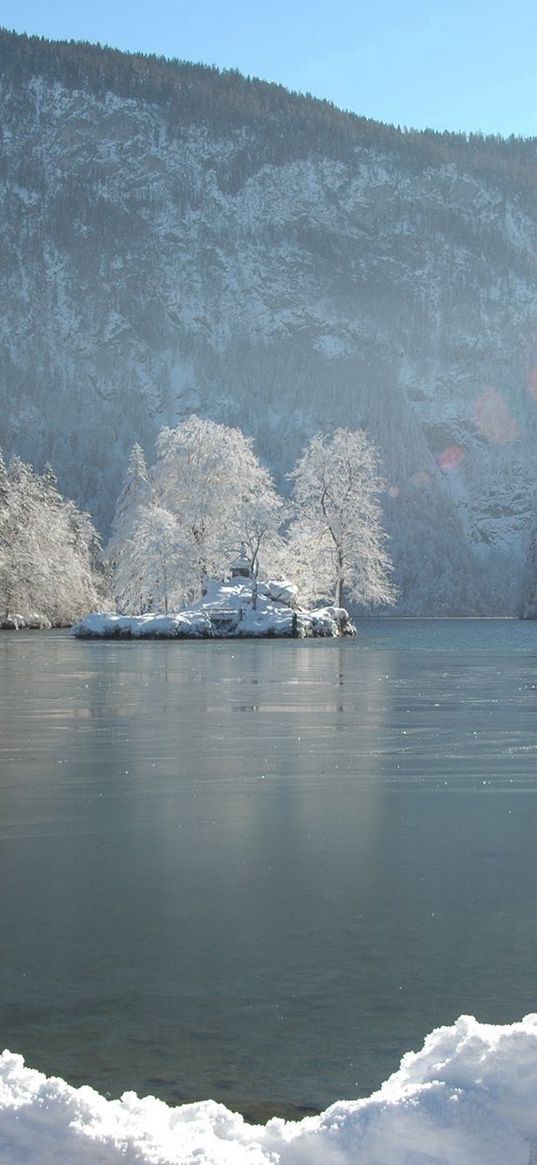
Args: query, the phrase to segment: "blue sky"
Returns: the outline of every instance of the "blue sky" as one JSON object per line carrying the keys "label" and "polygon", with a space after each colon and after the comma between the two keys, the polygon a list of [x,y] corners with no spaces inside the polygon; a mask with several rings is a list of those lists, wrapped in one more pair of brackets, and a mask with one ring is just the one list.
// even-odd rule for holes
{"label": "blue sky", "polygon": [[57,39],[86,39],[126,49],[157,53],[238,69],[332,101],[367,116],[399,125],[537,136],[537,5],[534,0],[404,0],[286,0],[132,0],[127,4],[109,0],[0,0],[0,25]]}

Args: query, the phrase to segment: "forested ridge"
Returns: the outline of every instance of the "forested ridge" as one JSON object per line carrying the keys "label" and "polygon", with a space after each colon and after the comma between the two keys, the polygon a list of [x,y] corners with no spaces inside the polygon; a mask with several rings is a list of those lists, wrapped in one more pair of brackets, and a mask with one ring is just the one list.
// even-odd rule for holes
{"label": "forested ridge", "polygon": [[[280,84],[242,75],[239,71],[147,54],[126,52],[88,42],[54,41],[0,29],[0,71],[5,81],[22,90],[30,77],[39,77],[102,97],[107,91],[128,99],[158,105],[171,129],[202,124],[213,132],[250,129],[263,132],[263,155],[274,162],[318,154],[347,161],[356,147],[383,147],[404,152],[405,162],[420,168],[441,163],[461,162],[468,171],[495,179],[535,200],[535,179],[537,168],[537,138],[442,131],[403,129],[339,109],[333,102],[290,91]],[[258,161],[252,153],[252,166]]]}

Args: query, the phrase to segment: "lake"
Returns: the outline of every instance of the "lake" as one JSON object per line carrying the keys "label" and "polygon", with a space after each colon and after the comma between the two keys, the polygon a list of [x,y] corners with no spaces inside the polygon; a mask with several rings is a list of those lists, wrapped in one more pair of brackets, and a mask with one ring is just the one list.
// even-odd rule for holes
{"label": "lake", "polygon": [[22,1053],[30,1065],[114,1096],[129,1088],[175,1103],[212,1097],[257,1119],[321,1109],[337,1098],[367,1095],[431,1029],[467,1012],[489,1022],[509,1022],[537,1008],[537,623],[496,620],[370,620],[362,621],[356,641],[80,642],[62,633],[2,633],[0,639],[0,933],[2,942],[0,1044]]}

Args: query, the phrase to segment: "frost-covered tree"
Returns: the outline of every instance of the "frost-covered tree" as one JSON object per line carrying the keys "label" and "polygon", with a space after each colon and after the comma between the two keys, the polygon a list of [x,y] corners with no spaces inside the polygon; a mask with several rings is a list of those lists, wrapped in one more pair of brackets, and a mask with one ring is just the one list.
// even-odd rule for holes
{"label": "frost-covered tree", "polygon": [[245,544],[255,578],[266,547],[268,560],[282,520],[283,504],[275,489],[270,474],[259,463],[250,442],[239,430],[191,416],[176,428],[163,428],[157,441],[157,464],[148,472],[140,446],[134,446],[117,506],[106,556],[113,569],[113,587],[118,609],[131,613],[165,608],[192,600],[200,595],[206,577],[225,573],[235,547]]}
{"label": "frost-covered tree", "polygon": [[127,613],[140,613],[147,609],[150,600],[151,584],[146,585],[145,576],[150,571],[149,555],[140,538],[146,530],[145,509],[152,503],[152,490],[143,450],[137,442],[132,448],[120,493],[116,503],[110,538],[105,551],[105,557],[112,574],[112,587],[117,608]]}
{"label": "frost-covered tree", "polygon": [[102,550],[100,538],[88,513],[80,511],[72,500],[62,502],[62,521],[64,532],[61,549],[63,561],[63,570],[60,575],[62,591],[59,586],[56,594],[62,609],[69,613],[65,621],[59,613],[58,621],[73,622],[88,611],[109,602],[109,581],[103,563]]}
{"label": "frost-covered tree", "polygon": [[193,599],[200,591],[207,576],[222,575],[228,567],[230,554],[241,543],[245,544],[256,575],[264,545],[268,546],[281,524],[283,504],[275,489],[270,474],[258,461],[251,441],[240,430],[191,416],[175,429],[163,428],[157,442],[158,459],[151,476],[159,503],[175,516],[185,546],[185,565],[184,589]]}
{"label": "frost-covered tree", "polygon": [[114,565],[117,557],[121,554],[122,545],[127,542],[136,519],[139,508],[146,505],[150,501],[151,491],[146,463],[143,451],[139,444],[135,443],[132,448],[121,491],[116,503],[110,539],[106,548],[106,558]]}
{"label": "frost-covered tree", "polygon": [[260,467],[262,476],[257,483],[262,485],[257,494],[247,497],[243,502],[237,520],[241,536],[241,546],[244,546],[250,561],[253,579],[257,579],[261,570],[265,575],[272,574],[277,567],[282,548],[285,544],[280,531],[288,513],[288,507],[275,490],[271,478],[267,471]]}
{"label": "frost-covered tree", "polygon": [[122,543],[116,560],[114,572],[114,591],[119,609],[128,613],[143,613],[149,611],[168,611],[170,606],[179,604],[183,597],[183,584],[187,568],[185,564],[186,551],[176,519],[168,510],[154,503],[138,506],[133,515],[129,535]]}
{"label": "frost-covered tree", "polygon": [[382,528],[379,494],[383,487],[376,449],[362,430],[352,431],[339,428],[330,436],[318,434],[309,443],[290,476],[294,483],[293,497],[296,511],[289,533],[289,547],[295,563],[293,572],[301,588],[312,598],[330,598],[341,608],[345,594],[361,604],[385,604],[394,602],[395,590],[391,580],[391,563],[385,547],[386,537]]}
{"label": "frost-covered tree", "polygon": [[2,454],[0,450],[0,595],[2,606],[2,614],[9,614],[12,601],[12,595],[16,587],[15,579],[20,569],[15,553],[17,522],[15,510],[15,496]]}
{"label": "frost-covered tree", "polygon": [[58,526],[53,508],[48,506],[47,489],[31,468],[18,458],[14,458],[9,467],[7,504],[3,521],[0,579],[3,613],[6,618],[14,614],[25,616],[40,613],[49,617],[50,596],[49,577],[57,561],[57,544]]}
{"label": "frost-covered tree", "polygon": [[97,536],[88,515],[81,513],[73,503],[62,498],[53,473],[49,467],[41,477],[19,458],[14,458],[7,473],[4,463],[0,463],[0,600],[3,616],[21,615],[24,619],[33,616],[43,622],[49,621],[53,624],[70,623],[97,606],[102,598],[103,580],[98,568],[99,545]]}

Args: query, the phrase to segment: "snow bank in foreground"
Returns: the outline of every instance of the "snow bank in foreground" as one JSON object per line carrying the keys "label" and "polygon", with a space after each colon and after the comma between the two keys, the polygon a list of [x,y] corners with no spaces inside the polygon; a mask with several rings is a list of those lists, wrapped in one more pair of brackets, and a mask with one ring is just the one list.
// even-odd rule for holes
{"label": "snow bank in foreground", "polygon": [[203,599],[173,614],[129,616],[94,612],[72,628],[72,634],[79,638],[170,638],[305,637],[355,635],[355,629],[346,610],[332,606],[311,610],[304,609],[296,605],[296,588],[285,582],[259,583],[254,607],[251,581],[233,581],[221,582],[211,580]]}
{"label": "snow bank in foreground", "polygon": [[171,1108],[152,1097],[141,1099],[129,1092],[118,1101],[107,1101],[89,1087],[74,1089],[62,1081],[24,1067],[23,1059],[6,1051],[0,1058],[0,1161],[8,1165],[138,1165],[336,1165],[530,1165],[537,1150],[537,1015],[528,1015],[522,1022],[504,1026],[482,1025],[471,1017],[462,1017],[451,1027],[441,1027],[428,1036],[421,1052],[406,1054],[398,1071],[369,1099],[336,1103],[319,1116],[289,1123],[275,1117],[265,1126],[252,1126],[223,1106],[210,1101]]}

